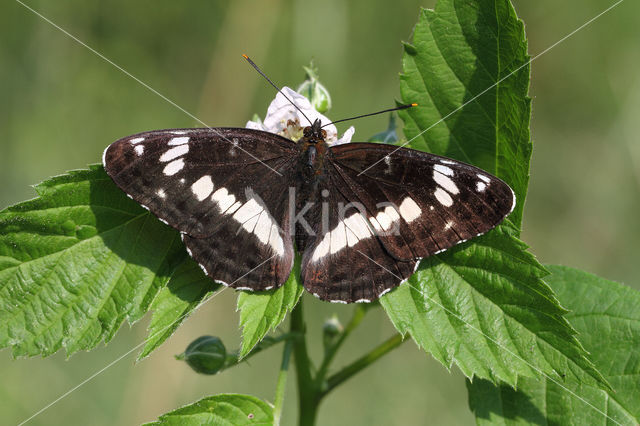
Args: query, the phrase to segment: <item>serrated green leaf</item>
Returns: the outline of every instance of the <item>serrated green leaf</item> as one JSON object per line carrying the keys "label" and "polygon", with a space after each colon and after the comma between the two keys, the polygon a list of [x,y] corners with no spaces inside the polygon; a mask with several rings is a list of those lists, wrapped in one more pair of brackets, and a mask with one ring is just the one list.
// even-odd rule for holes
{"label": "serrated green leaf", "polygon": [[300,274],[300,258],[297,254],[292,272],[289,278],[280,288],[267,292],[252,293],[242,292],[238,295],[237,308],[240,312],[240,325],[242,329],[242,342],[239,357],[243,359],[252,349],[270,330],[274,330],[284,319],[287,313],[294,308],[303,292],[303,288],[299,280]]}
{"label": "serrated green leaf", "polygon": [[561,302],[572,311],[566,316],[579,333],[579,338],[589,352],[596,366],[610,383],[613,391],[601,390],[585,384],[577,384],[556,379],[525,379],[518,382],[517,390],[503,384],[496,386],[485,381],[479,380],[467,384],[469,392],[469,403],[478,424],[499,424],[508,425],[531,424],[619,424],[640,424],[640,292],[611,281],[606,280],[579,270],[560,266],[548,266],[552,274],[545,279],[555,291]]}
{"label": "serrated green leaf", "polygon": [[164,225],[119,190],[99,165],[87,170],[74,171],[51,179],[36,186],[38,198],[8,208],[0,212],[0,347],[12,346],[14,356],[49,355],[64,347],[68,354],[93,348],[102,340],[109,341],[126,318],[130,324],[144,315],[160,289],[165,286],[175,269],[188,258],[176,231]]}
{"label": "serrated green leaf", "polygon": [[502,225],[491,233],[439,255],[425,259],[418,270],[405,285],[381,299],[381,303],[397,329],[403,334],[410,333],[416,343],[448,367],[454,362],[468,378],[476,376],[496,382],[502,381],[515,386],[521,376],[540,377],[540,371],[559,379],[571,379],[594,384],[605,383],[602,377],[587,358],[572,329],[564,318],[565,311],[558,303],[551,290],[540,278],[547,273],[526,250],[526,246],[514,236],[514,230],[507,225]]}
{"label": "serrated green leaf", "polygon": [[220,290],[221,285],[213,282],[206,276],[195,261],[188,259],[178,267],[165,287],[161,289],[158,295],[154,300],[150,307],[153,312],[148,331],[148,336],[143,349],[137,360],[143,359],[170,337],[184,320],[204,301],[208,299],[212,294]]}
{"label": "serrated green leaf", "polygon": [[448,156],[479,166],[504,179],[514,187],[519,203],[508,221],[484,236],[423,261],[417,273],[405,284],[380,301],[394,324],[401,333],[410,333],[416,342],[447,367],[455,362],[467,377],[478,376],[495,382],[502,381],[515,386],[520,376],[539,376],[540,372],[606,386],[606,382],[587,358],[552,291],[541,279],[547,273],[517,237],[527,185],[531,144],[529,138],[530,100],[527,96],[529,77],[527,47],[522,25],[508,0],[478,1],[439,0],[434,11],[422,10],[411,45],[405,45],[401,89],[404,102],[417,102],[420,106],[399,112],[405,123],[405,132],[408,138],[416,137],[412,147]]}
{"label": "serrated green leaf", "polygon": [[508,0],[477,0],[473,1],[439,0],[434,10],[423,10],[414,31],[412,44],[405,44],[401,82],[401,95],[404,103],[417,102],[419,106],[398,112],[405,124],[404,132],[412,147],[473,164],[505,180],[515,191],[517,204],[510,218],[515,225],[520,226],[529,177],[529,162],[532,149],[529,133],[530,99],[527,95],[529,83],[529,60],[523,26]]}
{"label": "serrated green leaf", "polygon": [[170,412],[161,416],[156,422],[149,423],[145,425],[174,425],[178,426],[191,425],[197,426],[204,425],[273,425],[273,407],[267,403],[253,396],[238,394],[221,394],[202,399],[195,403]]}

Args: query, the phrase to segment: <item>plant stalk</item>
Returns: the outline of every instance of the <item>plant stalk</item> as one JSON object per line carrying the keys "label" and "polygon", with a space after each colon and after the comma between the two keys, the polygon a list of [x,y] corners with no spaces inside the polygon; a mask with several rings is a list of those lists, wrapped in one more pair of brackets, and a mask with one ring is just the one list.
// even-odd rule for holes
{"label": "plant stalk", "polygon": [[286,342],[284,347],[280,371],[278,378],[274,403],[274,409],[273,413],[274,419],[274,426],[279,426],[281,417],[287,380],[290,357],[293,347],[293,340],[289,339]]}
{"label": "plant stalk", "polygon": [[316,384],[318,388],[321,388],[326,376],[329,367],[339,349],[349,335],[362,321],[368,309],[362,305],[357,305],[354,311],[353,316],[336,342],[327,352],[319,369],[316,379]]}
{"label": "plant stalk", "polygon": [[320,394],[320,398],[324,397],[335,388],[376,361],[377,360],[402,344],[404,340],[402,335],[397,333],[375,348],[367,354],[348,365],[338,372],[334,374],[327,379],[327,384]]}
{"label": "plant stalk", "polygon": [[303,301],[302,297],[291,313],[291,332],[301,333],[301,337],[297,339],[293,342],[293,349],[298,389],[299,405],[299,426],[311,426],[315,425],[319,402],[320,402],[319,393],[317,389],[311,372],[312,370],[311,361],[309,357],[306,342],[306,327],[303,316]]}

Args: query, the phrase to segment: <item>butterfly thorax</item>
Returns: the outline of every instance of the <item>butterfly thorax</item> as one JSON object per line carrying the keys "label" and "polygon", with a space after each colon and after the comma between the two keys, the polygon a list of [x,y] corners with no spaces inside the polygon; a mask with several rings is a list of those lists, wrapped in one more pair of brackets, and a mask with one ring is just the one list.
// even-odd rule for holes
{"label": "butterfly thorax", "polygon": [[305,182],[311,184],[318,176],[322,174],[325,154],[329,148],[325,140],[326,136],[326,131],[322,129],[320,120],[316,120],[312,125],[303,129],[303,137],[297,143],[301,153],[299,165],[299,171],[301,176]]}

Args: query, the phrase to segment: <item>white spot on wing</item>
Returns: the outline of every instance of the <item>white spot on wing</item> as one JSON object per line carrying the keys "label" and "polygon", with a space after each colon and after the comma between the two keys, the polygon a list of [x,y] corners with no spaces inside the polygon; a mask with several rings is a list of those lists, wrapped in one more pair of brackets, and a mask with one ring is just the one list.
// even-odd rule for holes
{"label": "white spot on wing", "polygon": [[232,214],[236,211],[242,206],[242,202],[238,201],[236,201],[228,210],[223,213],[228,214]]}
{"label": "white spot on wing", "polygon": [[347,244],[350,248],[351,247],[355,245],[359,242],[359,240],[351,230],[347,227],[345,222],[346,235],[347,239]]}
{"label": "white spot on wing", "polygon": [[453,200],[450,195],[446,191],[439,187],[438,187],[434,193],[435,196],[440,203],[444,206],[449,207],[453,204]]}
{"label": "white spot on wing", "polygon": [[516,205],[516,196],[513,190],[509,187],[509,188],[511,191],[513,199],[513,202],[509,214],[513,211]]}
{"label": "white spot on wing", "polygon": [[[313,251],[312,261],[315,262],[331,253],[334,254],[347,246],[351,247],[356,245],[360,240],[374,236],[366,220],[363,215],[359,212],[353,214],[342,221],[332,230],[326,233]],[[375,222],[375,218],[371,219],[374,226],[381,226]]]}
{"label": "white spot on wing", "polygon": [[399,212],[402,217],[408,224],[419,217],[422,211],[415,201],[410,197],[406,197],[402,202],[399,208]]}
{"label": "white spot on wing", "polygon": [[190,138],[188,137],[173,137],[167,144],[170,146],[175,146],[184,144],[188,143]]}
{"label": "white spot on wing", "polygon": [[171,176],[179,172],[184,167],[184,163],[183,159],[179,159],[171,162],[163,169],[163,174],[167,176]]}
{"label": "white spot on wing", "polygon": [[447,176],[452,176],[454,175],[454,171],[450,168],[449,167],[437,164],[435,165],[434,166],[434,170]]}
{"label": "white spot on wing", "polygon": [[[455,183],[446,175],[441,173],[434,169],[433,176],[434,180],[441,186],[450,193],[455,195],[459,193],[459,190]],[[443,167],[445,166],[440,166]]]}
{"label": "white spot on wing", "polygon": [[379,298],[391,291],[394,288],[388,288],[384,290],[378,295]]}
{"label": "white spot on wing", "polygon": [[441,159],[439,163],[452,165],[457,164],[453,161],[445,159]]}
{"label": "white spot on wing", "polygon": [[255,215],[243,223],[242,226],[247,232],[252,233],[254,232],[255,226],[257,224],[259,217],[259,215]]}
{"label": "white spot on wing", "polygon": [[257,216],[263,209],[256,201],[256,200],[252,198],[242,205],[238,211],[234,214],[233,218],[237,221],[241,223],[245,222],[253,217]]}
{"label": "white spot on wing", "polygon": [[281,257],[284,253],[284,241],[280,235],[278,226],[273,222],[271,229],[269,240],[269,244],[275,251]]}
{"label": "white spot on wing", "polygon": [[477,177],[481,180],[488,184],[489,182],[490,184],[490,179],[486,176],[481,174],[477,174]]}
{"label": "white spot on wing", "polygon": [[479,181],[477,182],[476,183],[476,189],[478,192],[482,192],[486,190],[487,184],[483,182]]}
{"label": "white spot on wing", "polygon": [[259,217],[258,222],[255,228],[254,233],[261,243],[268,244],[271,231],[271,226],[272,224],[268,214],[264,209]]}
{"label": "white spot on wing", "polygon": [[229,287],[229,283],[226,282],[218,279],[213,278],[214,282],[224,285],[224,286]]}
{"label": "white spot on wing", "polygon": [[386,165],[385,174],[390,174],[392,170],[391,163],[391,159],[388,155],[384,157],[384,161]]}
{"label": "white spot on wing", "polygon": [[141,142],[145,140],[145,138],[143,137],[137,137],[139,138],[134,138],[129,140],[130,143],[135,145],[136,144]]}
{"label": "white spot on wing", "polygon": [[315,262],[329,254],[330,242],[330,233],[327,233],[316,247],[313,253],[312,260]]}
{"label": "white spot on wing", "polygon": [[214,186],[210,175],[205,175],[192,184],[191,189],[193,193],[199,201],[202,201],[210,195],[213,190]]}
{"label": "white spot on wing", "polygon": [[144,151],[144,146],[142,145],[136,145],[134,149],[134,150],[138,156],[139,156],[143,155]]}
{"label": "white spot on wing", "polygon": [[352,215],[345,219],[345,224],[353,233],[356,237],[360,240],[371,237],[373,235],[367,223],[362,214],[358,212]]}
{"label": "white spot on wing", "polygon": [[388,230],[391,226],[393,222],[393,220],[387,215],[385,211],[384,211],[377,213],[376,218],[377,222],[378,222],[384,231]]}
{"label": "white spot on wing", "polygon": [[232,214],[235,210],[232,212],[227,212],[227,210],[236,202],[235,195],[229,194],[226,188],[221,188],[214,192],[212,196],[212,200],[218,204],[218,207],[221,213]]}
{"label": "white spot on wing", "polygon": [[331,234],[330,247],[330,253],[334,254],[342,249],[347,246],[347,240],[345,227],[344,222],[340,221],[334,230],[331,231],[330,236]]}
{"label": "white spot on wing", "polygon": [[209,275],[207,271],[207,270],[204,265],[200,264],[198,264],[204,273],[205,275]]}
{"label": "white spot on wing", "polygon": [[157,196],[163,199],[166,198],[166,194],[164,190],[162,189],[160,189],[156,191]]}
{"label": "white spot on wing", "polygon": [[385,208],[385,212],[393,222],[397,220],[401,218],[400,217],[398,213],[394,207],[390,205]]}
{"label": "white spot on wing", "polygon": [[449,221],[445,224],[444,229],[444,230],[448,230],[452,228],[453,224],[453,222],[451,221]]}
{"label": "white spot on wing", "polygon": [[186,154],[189,150],[189,144],[183,144],[170,149],[161,156],[159,160],[162,162],[167,162]]}
{"label": "white spot on wing", "polygon": [[[284,255],[284,242],[280,234],[278,226],[273,218],[266,209],[253,198],[243,204],[239,202],[234,203],[226,214],[230,214],[234,212],[233,219],[242,224],[242,228],[248,232],[254,234],[262,244],[269,245],[276,254],[280,256]],[[229,202],[228,198],[222,198],[223,201]],[[221,193],[220,197],[224,197],[225,193]]]}
{"label": "white spot on wing", "polygon": [[106,155],[107,151],[109,148],[109,146],[107,146],[103,152],[102,157],[102,163],[104,168],[106,168]]}

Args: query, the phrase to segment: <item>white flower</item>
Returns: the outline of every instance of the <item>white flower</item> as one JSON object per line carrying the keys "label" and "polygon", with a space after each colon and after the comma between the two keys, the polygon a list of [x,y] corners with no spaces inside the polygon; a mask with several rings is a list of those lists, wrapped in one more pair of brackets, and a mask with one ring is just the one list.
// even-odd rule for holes
{"label": "white flower", "polygon": [[[245,128],[260,130],[278,134],[293,140],[297,141],[302,135],[303,128],[311,125],[303,115],[279,92],[269,106],[266,117],[264,121],[248,121]],[[319,118],[322,124],[330,123],[330,120],[315,110],[310,103],[304,96],[285,86],[282,90],[288,98],[296,104],[312,122]],[[337,130],[335,125],[331,124],[323,128],[327,133],[326,141],[328,145],[335,145],[350,142],[355,130],[353,126],[349,127],[342,137],[338,138]]]}

